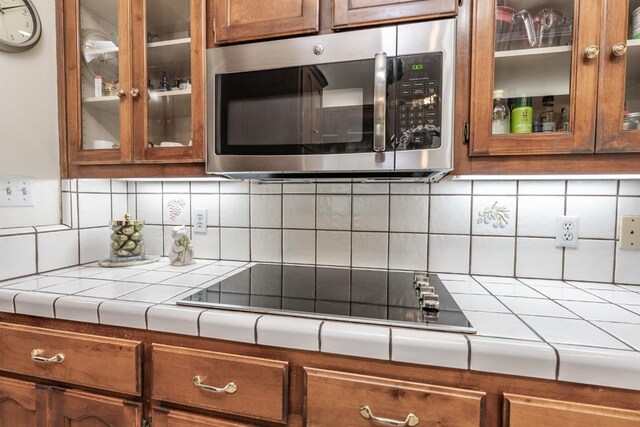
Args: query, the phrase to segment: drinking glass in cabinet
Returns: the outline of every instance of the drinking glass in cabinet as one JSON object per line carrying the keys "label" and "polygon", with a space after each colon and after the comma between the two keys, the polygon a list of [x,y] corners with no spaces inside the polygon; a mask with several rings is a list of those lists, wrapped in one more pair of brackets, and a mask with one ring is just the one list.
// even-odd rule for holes
{"label": "drinking glass in cabinet", "polygon": [[[522,134],[536,131],[551,132],[568,130],[568,118],[566,124],[567,128],[563,128],[562,115],[563,108],[567,113],[570,100],[570,95],[574,0],[495,0],[495,43],[493,135],[513,133]],[[500,110],[503,103],[507,105],[509,110],[509,126],[495,121],[497,117],[504,117],[503,113],[496,114],[496,107]],[[502,94],[496,104],[496,93]]]}
{"label": "drinking glass in cabinet", "polygon": [[119,83],[118,12],[118,0],[80,0],[80,51],[81,63],[82,131],[82,150],[119,149],[120,128],[119,105],[120,88]]}
{"label": "drinking glass in cabinet", "polygon": [[191,115],[191,67],[190,0],[146,0],[147,18],[147,48],[148,108],[148,147],[182,147],[191,145],[192,138]]}

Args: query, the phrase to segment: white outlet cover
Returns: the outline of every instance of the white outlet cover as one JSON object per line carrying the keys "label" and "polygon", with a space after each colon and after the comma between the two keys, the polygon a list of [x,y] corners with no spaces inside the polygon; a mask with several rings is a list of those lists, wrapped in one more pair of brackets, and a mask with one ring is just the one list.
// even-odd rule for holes
{"label": "white outlet cover", "polygon": [[579,217],[575,216],[557,216],[556,219],[555,235],[556,239],[555,247],[565,247],[574,248],[578,247],[579,223]]}
{"label": "white outlet cover", "polygon": [[206,233],[208,224],[207,213],[207,209],[193,209],[193,232],[198,233]]}
{"label": "white outlet cover", "polygon": [[620,230],[620,249],[631,249],[640,250],[640,216],[622,216]]}

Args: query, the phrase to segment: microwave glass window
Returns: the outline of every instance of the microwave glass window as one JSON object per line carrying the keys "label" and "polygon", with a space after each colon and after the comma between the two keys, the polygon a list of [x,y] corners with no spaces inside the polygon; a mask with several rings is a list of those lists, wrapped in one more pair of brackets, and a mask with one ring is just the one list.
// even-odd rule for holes
{"label": "microwave glass window", "polygon": [[[216,153],[223,154],[279,155],[286,154],[329,154],[371,152],[373,144],[373,113],[374,59],[367,60],[286,68],[220,75],[216,76],[217,105],[216,128]],[[389,59],[388,68],[392,69],[393,61]]]}

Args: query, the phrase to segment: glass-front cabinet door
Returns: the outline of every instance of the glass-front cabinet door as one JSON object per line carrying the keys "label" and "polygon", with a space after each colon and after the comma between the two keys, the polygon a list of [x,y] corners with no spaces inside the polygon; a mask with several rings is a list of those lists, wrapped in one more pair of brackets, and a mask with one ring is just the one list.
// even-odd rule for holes
{"label": "glass-front cabinet door", "polygon": [[597,92],[599,0],[494,0],[490,2],[476,0],[472,56],[471,155],[518,155],[593,152],[594,148]]}
{"label": "glass-front cabinet door", "polygon": [[640,0],[609,0],[604,2],[605,8],[602,22],[601,63],[601,73],[599,95],[597,151],[606,153],[627,152],[640,152]]}
{"label": "glass-front cabinet door", "polygon": [[134,26],[133,50],[142,53],[133,57],[134,72],[133,79],[137,95],[134,99],[134,161],[158,161],[170,159],[174,161],[204,160],[204,33],[202,25],[204,14],[203,0],[141,0],[132,3],[133,22],[144,22],[138,27]]}
{"label": "glass-front cabinet door", "polygon": [[204,161],[204,122],[205,118],[204,91],[204,0],[64,0],[64,7],[67,121],[67,134],[70,163],[77,165],[158,162],[172,163]]}
{"label": "glass-front cabinet door", "polygon": [[65,19],[74,20],[77,26],[73,28],[76,33],[66,45],[66,55],[68,68],[67,83],[68,121],[73,124],[68,133],[71,160],[77,163],[96,163],[129,161],[131,157],[130,142],[121,118],[131,113],[131,105],[125,91],[130,85],[131,77],[128,58],[129,34],[127,30],[129,17],[127,6],[117,0],[81,0],[64,2]]}

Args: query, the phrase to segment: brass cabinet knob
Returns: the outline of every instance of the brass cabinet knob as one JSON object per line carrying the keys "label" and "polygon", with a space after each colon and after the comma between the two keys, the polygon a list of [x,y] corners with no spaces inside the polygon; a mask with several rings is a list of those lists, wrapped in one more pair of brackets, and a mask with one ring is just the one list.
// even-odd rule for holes
{"label": "brass cabinet knob", "polygon": [[598,56],[599,52],[599,48],[595,45],[591,45],[585,49],[585,57],[588,59],[594,59]]}
{"label": "brass cabinet knob", "polygon": [[617,43],[613,45],[612,50],[613,55],[619,57],[625,55],[627,51],[627,47],[625,43]]}
{"label": "brass cabinet knob", "polygon": [[139,89],[137,88],[132,88],[130,92],[131,96],[135,98],[136,97],[139,95]]}

